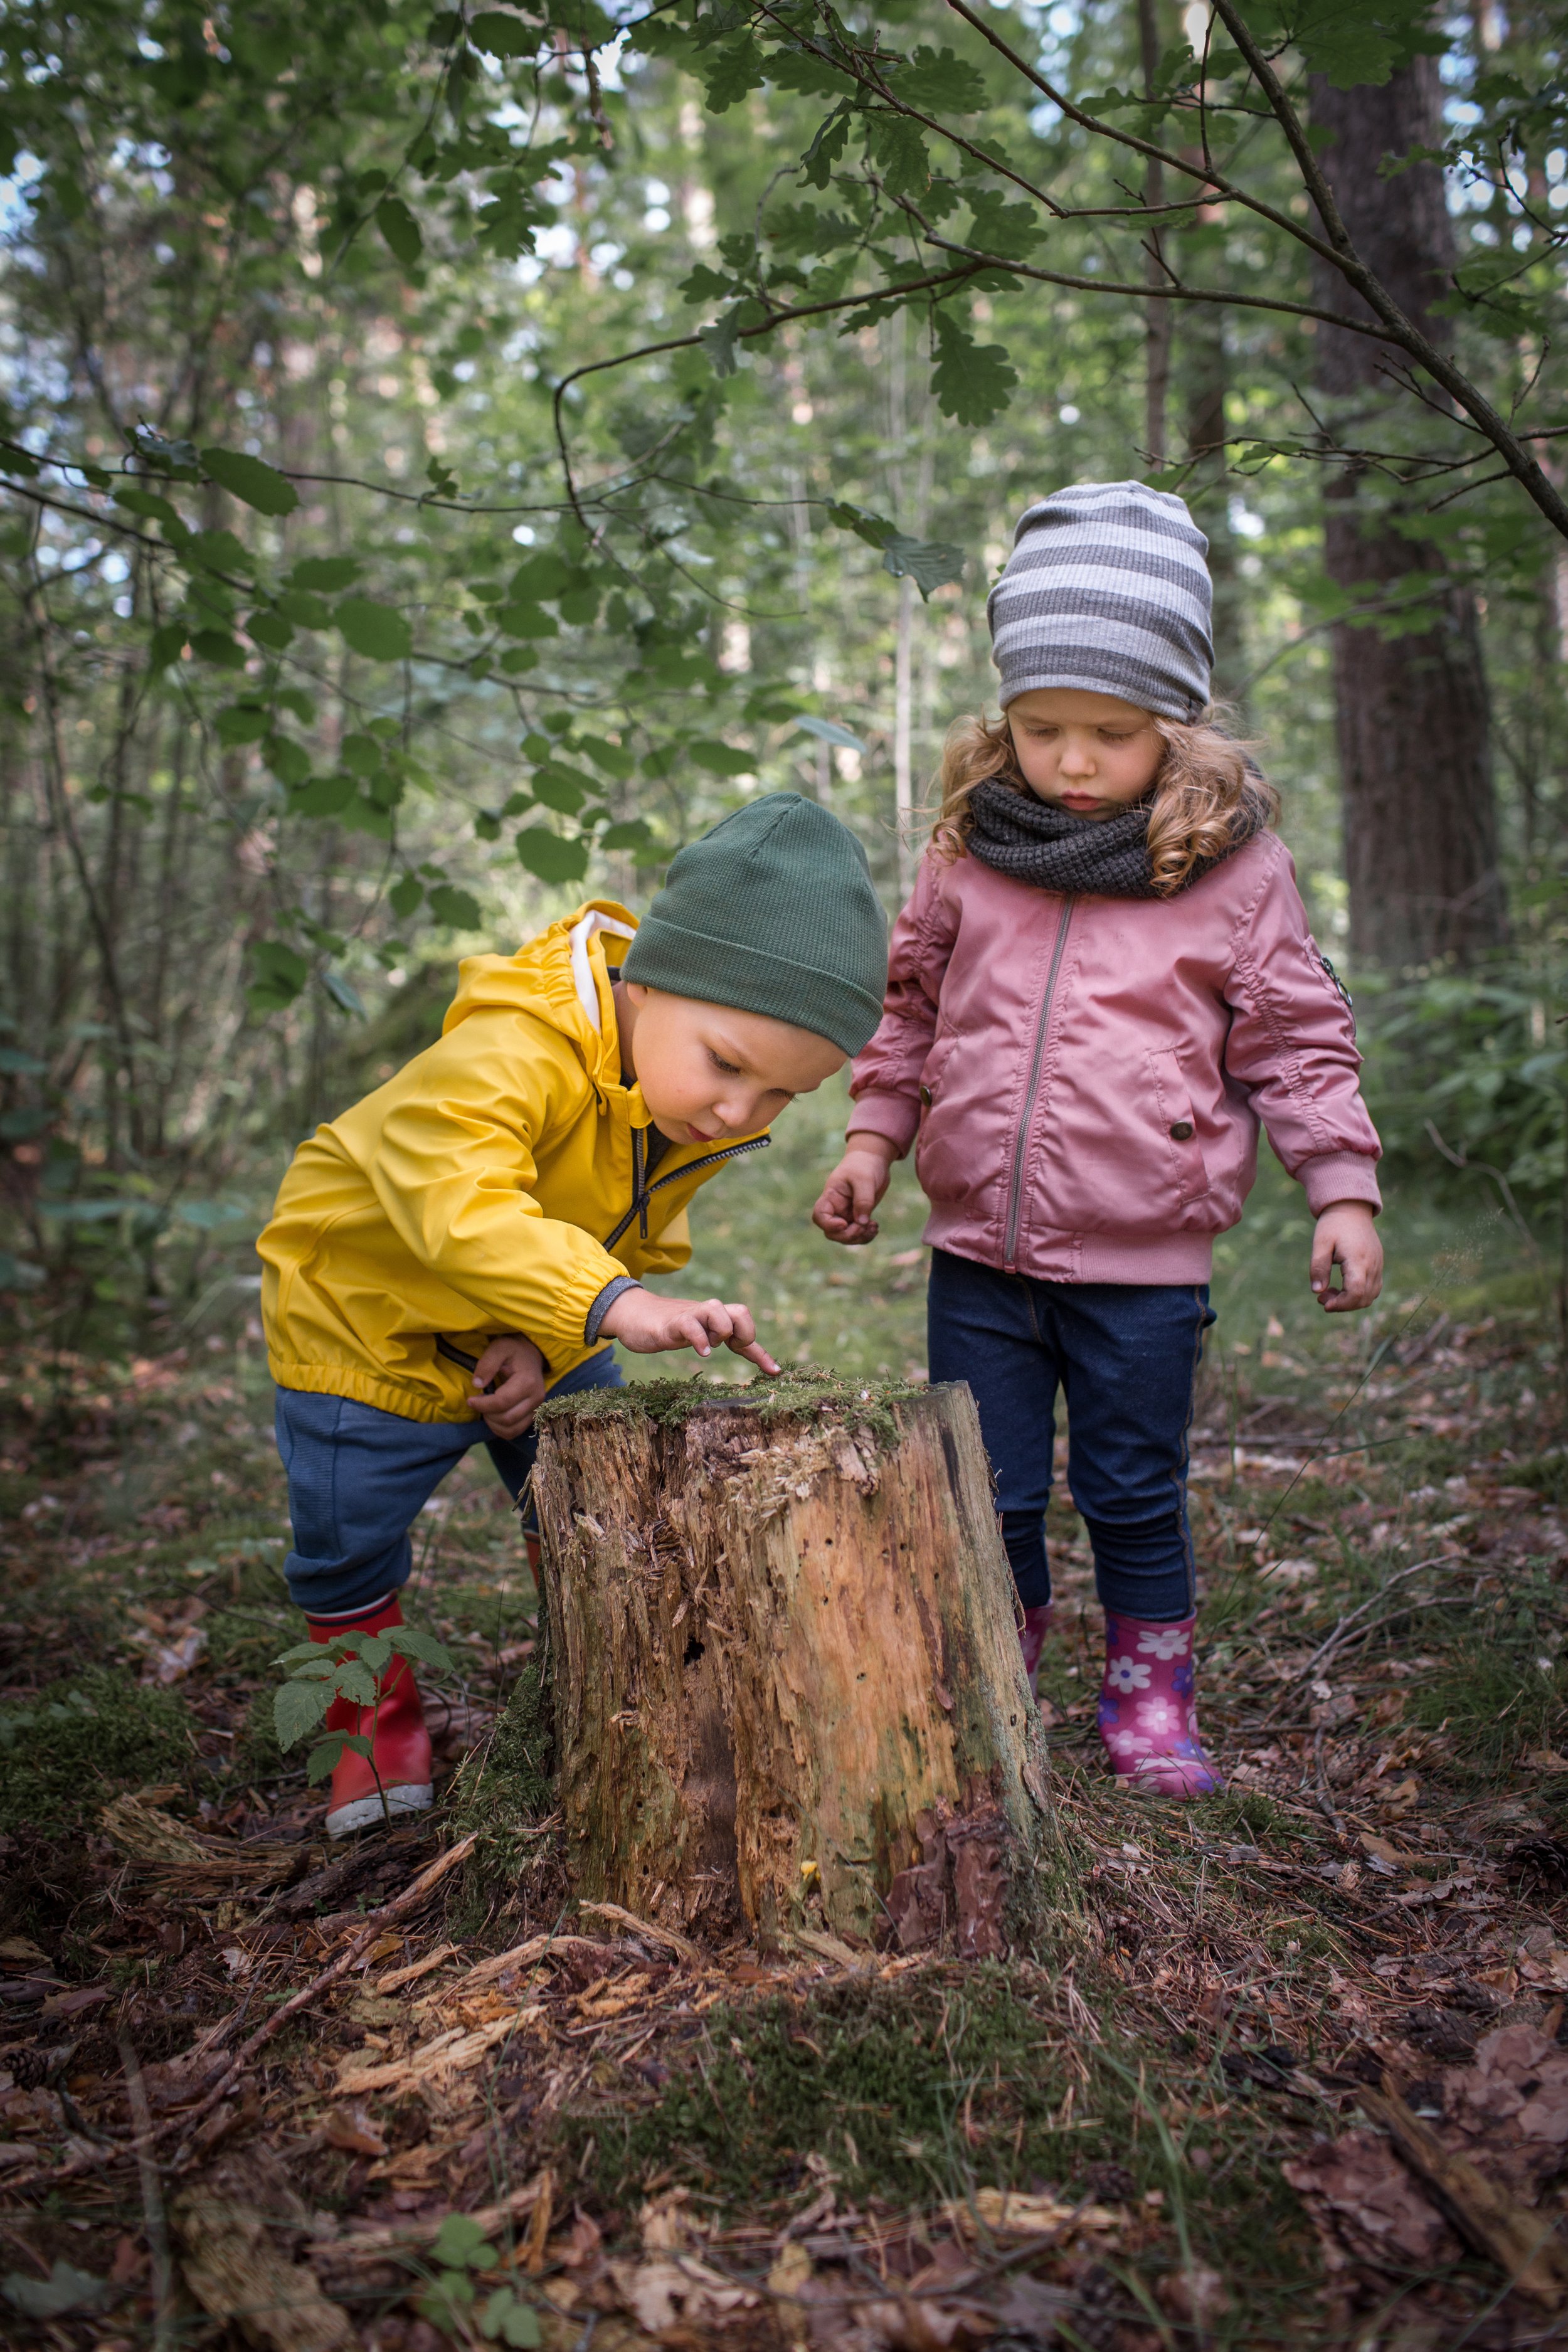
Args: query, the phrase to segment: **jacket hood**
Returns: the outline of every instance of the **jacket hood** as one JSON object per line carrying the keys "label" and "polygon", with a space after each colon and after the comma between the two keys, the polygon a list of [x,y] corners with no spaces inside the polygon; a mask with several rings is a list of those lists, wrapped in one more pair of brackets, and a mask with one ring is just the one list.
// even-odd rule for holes
{"label": "jacket hood", "polygon": [[[471,1013],[497,1009],[532,1015],[558,1030],[578,1048],[590,1078],[600,1087],[621,1085],[619,1042],[606,970],[606,944],[620,950],[637,928],[637,918],[616,901],[596,900],[582,904],[511,954],[469,957],[460,962],[458,989],[442,1022],[445,1035]],[[596,1002],[596,1020],[587,1011],[590,998]]]}

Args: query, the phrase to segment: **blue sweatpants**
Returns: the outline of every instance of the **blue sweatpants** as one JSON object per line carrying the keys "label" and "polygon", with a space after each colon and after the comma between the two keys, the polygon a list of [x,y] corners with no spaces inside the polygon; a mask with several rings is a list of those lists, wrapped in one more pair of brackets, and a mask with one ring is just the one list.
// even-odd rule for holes
{"label": "blue sweatpants", "polygon": [[[531,1429],[515,1440],[493,1439],[479,1417],[462,1423],[428,1423],[342,1397],[278,1389],[274,1423],[279,1452],[288,1476],[293,1546],[284,1564],[291,1597],[305,1611],[331,1616],[364,1606],[405,1583],[412,1568],[411,1528],[423,1506],[450,1470],[475,1444],[484,1443],[507,1489],[516,1500],[530,1482],[538,1444]],[[551,1397],[624,1383],[613,1350],[605,1348],[552,1385]]]}
{"label": "blue sweatpants", "polygon": [[1186,1511],[1187,1436],[1205,1331],[1214,1320],[1206,1286],[1055,1283],[1011,1274],[938,1249],[932,1253],[928,1299],[930,1378],[969,1383],[994,1473],[1005,1540],[1023,1606],[1043,1606],[1052,1592],[1044,1538],[1044,1515],[1052,1483],[1055,1403],[1058,1387],[1068,1403],[1069,1487],[1091,1540],[1099,1596],[1107,1611],[1151,1622],[1180,1621],[1195,1607],[1193,1552]]}

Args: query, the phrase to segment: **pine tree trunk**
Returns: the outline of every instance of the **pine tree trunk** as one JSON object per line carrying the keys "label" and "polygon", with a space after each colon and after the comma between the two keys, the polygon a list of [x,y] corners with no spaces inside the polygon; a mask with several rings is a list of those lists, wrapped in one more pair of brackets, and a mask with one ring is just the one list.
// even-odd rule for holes
{"label": "pine tree trunk", "polygon": [[[1352,957],[1394,968],[1447,954],[1464,960],[1502,940],[1506,927],[1490,760],[1489,709],[1475,600],[1468,586],[1450,578],[1438,547],[1401,534],[1399,520],[1426,503],[1365,469],[1347,467],[1331,477],[1325,506],[1325,561],[1334,584],[1372,605],[1409,602],[1411,575],[1430,573],[1433,625],[1406,635],[1382,635],[1374,625],[1335,627],[1332,645]],[[1385,159],[1442,144],[1441,89],[1436,59],[1420,57],[1382,86],[1336,90],[1320,75],[1310,83],[1313,127],[1331,135],[1321,159],[1351,238],[1407,314],[1438,342],[1451,341],[1451,330],[1430,307],[1450,289],[1456,252],[1440,165],[1424,161],[1381,178]],[[1320,326],[1315,373],[1336,437],[1396,447],[1389,350],[1368,338]],[[1355,313],[1360,305],[1335,271],[1320,263],[1316,296],[1330,307]]]}
{"label": "pine tree trunk", "polygon": [[912,1948],[952,1931],[967,1953],[1000,1952],[1031,1918],[1048,1819],[1043,1739],[1021,1667],[1013,1596],[973,1399],[962,1385],[900,1393],[798,1381],[725,1395],[690,1384],[660,1383],[563,1401],[542,1413],[536,1479],[555,1705],[557,1788],[578,1893],[708,1938],[749,1929],[767,1947],[802,1931]]}

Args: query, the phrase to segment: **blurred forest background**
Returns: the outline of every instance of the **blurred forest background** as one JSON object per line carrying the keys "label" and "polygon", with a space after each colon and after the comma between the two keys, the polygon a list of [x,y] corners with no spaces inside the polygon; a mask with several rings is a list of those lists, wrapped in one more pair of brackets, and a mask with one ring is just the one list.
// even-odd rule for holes
{"label": "blurred forest background", "polygon": [[[1568,555],[1558,450],[1568,141],[1562,11],[1530,0],[1454,8],[1158,0],[881,0],[874,11],[769,0],[431,12],[426,0],[90,0],[16,4],[0,26],[0,1304],[36,1350],[178,1345],[253,1312],[252,1237],[293,1143],[435,1034],[460,955],[510,946],[591,893],[645,906],[673,848],[750,793],[813,793],[858,831],[890,910],[909,884],[944,728],[992,697],[984,598],[1025,504],[1071,479],[1140,477],[1182,491],[1212,541],[1219,689],[1273,776],[1317,933],[1352,987],[1393,1185],[1396,1292],[1481,1279],[1562,1318],[1568,1088],[1563,944]],[[897,1193],[877,1271],[837,1264],[803,1224],[841,1103],[792,1113],[769,1167],[732,1173],[710,1205],[700,1271],[793,1320],[801,1353],[899,1370],[921,1352],[918,1287],[913,1186]],[[1306,1231],[1289,1189],[1270,1179],[1221,1277],[1274,1314],[1270,1244]]]}

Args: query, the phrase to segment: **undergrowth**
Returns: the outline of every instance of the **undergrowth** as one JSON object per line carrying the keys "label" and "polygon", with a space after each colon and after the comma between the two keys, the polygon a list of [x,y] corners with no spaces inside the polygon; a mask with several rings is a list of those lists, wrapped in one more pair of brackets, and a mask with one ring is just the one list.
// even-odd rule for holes
{"label": "undergrowth", "polygon": [[[786,2196],[827,2168],[850,2195],[920,2201],[963,2195],[973,2183],[1025,2178],[1046,2151],[1050,2116],[1068,2088],[1060,2048],[1051,2050],[1040,2021],[1013,1993],[1002,1970],[986,1964],[960,1978],[940,1972],[894,1984],[849,1979],[801,2001],[782,1996],[710,2012],[704,2052],[691,2073],[676,2077],[649,2109],[629,2119],[576,2118],[569,2132],[584,2154],[590,2127],[597,2139],[588,2161],[606,2201],[626,2204],[662,2169],[702,2182],[723,2208],[738,2215]],[[1004,2137],[976,2176],[963,2123],[973,2132],[1005,2125]]]}
{"label": "undergrowth", "polygon": [[463,1759],[449,1793],[451,1832],[456,1838],[477,1832],[478,1843],[467,1865],[453,1915],[457,1925],[470,1929],[489,1912],[497,1898],[513,1894],[526,1872],[547,1856],[541,1830],[554,1806],[554,1722],[547,1620],[542,1608],[535,1654],[527,1661],[487,1741]]}
{"label": "undergrowth", "polygon": [[780,1995],[714,2009],[692,2060],[640,2114],[583,2113],[563,2119],[562,2147],[609,2205],[626,2210],[670,2178],[692,2184],[724,2219],[749,2219],[834,2185],[844,2201],[873,2196],[891,2205],[963,2204],[986,2187],[1059,2192],[1072,2200],[1155,2200],[1201,2248],[1249,2241],[1266,2247],[1282,2292],[1297,2271],[1300,2223],[1275,2174],[1228,2161],[1249,2139],[1247,2118],[1201,2127],[1215,2168],[1200,2202],[1182,2130],[1165,2118],[1177,2089],[1202,2096],[1215,2072],[1173,2051],[1165,2081],[1116,2023],[1113,1985],[1099,1984],[1102,2042],[1077,2041],[1020,1995],[1017,1969],[987,1963],[964,1969],[930,1967],[892,1980],[850,1977],[800,1998]]}
{"label": "undergrowth", "polygon": [[191,1764],[193,1752],[188,1710],[169,1693],[142,1686],[119,1668],[92,1667],[46,1686],[22,1705],[0,1705],[0,1832],[58,1834],[84,1827],[120,1786],[180,1778]]}

